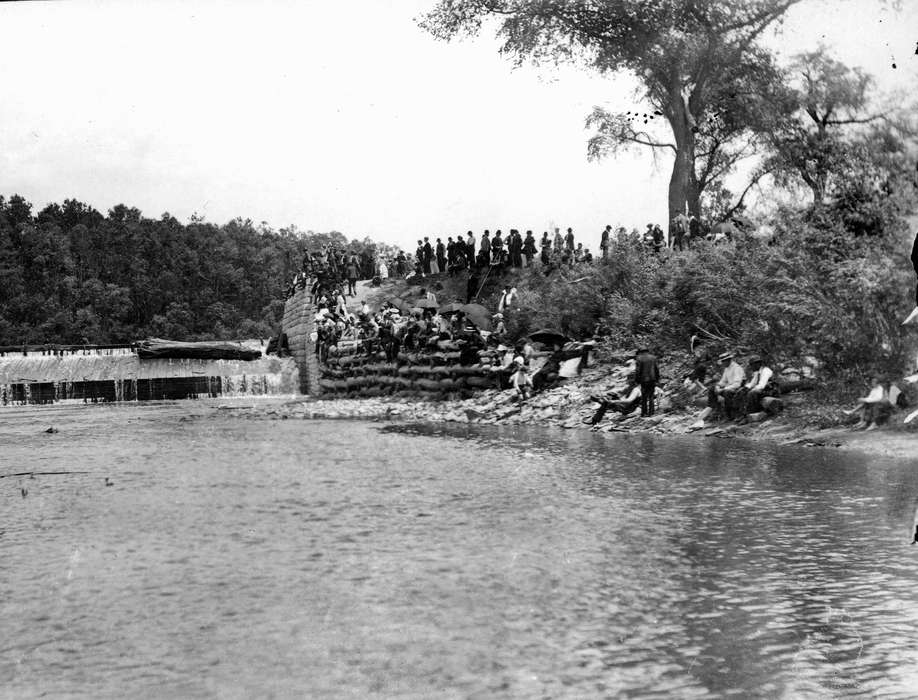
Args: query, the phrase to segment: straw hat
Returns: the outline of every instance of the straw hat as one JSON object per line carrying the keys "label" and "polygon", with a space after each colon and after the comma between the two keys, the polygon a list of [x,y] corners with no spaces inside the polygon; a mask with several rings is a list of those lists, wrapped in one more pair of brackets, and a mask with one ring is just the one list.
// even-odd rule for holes
{"label": "straw hat", "polygon": [[725,352],[718,356],[718,362],[725,362],[733,359],[735,355],[731,352]]}

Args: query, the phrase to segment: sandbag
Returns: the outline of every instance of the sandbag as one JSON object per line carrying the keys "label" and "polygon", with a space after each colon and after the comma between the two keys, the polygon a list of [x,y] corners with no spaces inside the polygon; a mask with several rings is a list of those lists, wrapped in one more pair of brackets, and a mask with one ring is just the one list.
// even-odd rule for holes
{"label": "sandbag", "polygon": [[429,379],[418,379],[415,383],[417,387],[427,391],[440,391],[440,382],[435,380]]}
{"label": "sandbag", "polygon": [[491,388],[497,385],[494,378],[490,377],[474,376],[468,376],[465,381],[467,386],[477,388]]}

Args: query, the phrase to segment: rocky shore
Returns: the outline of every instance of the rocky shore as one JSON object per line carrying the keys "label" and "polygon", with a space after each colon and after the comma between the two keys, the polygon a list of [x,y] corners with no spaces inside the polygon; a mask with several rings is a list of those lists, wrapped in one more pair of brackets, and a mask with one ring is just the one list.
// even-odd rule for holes
{"label": "rocky shore", "polygon": [[660,435],[692,435],[708,438],[738,438],[782,444],[850,449],[897,458],[918,457],[918,431],[896,426],[867,433],[855,431],[845,426],[820,427],[799,421],[792,410],[762,422],[743,425],[725,422],[708,423],[701,427],[698,421],[699,408],[674,409],[666,397],[662,401],[657,415],[645,419],[637,412],[628,416],[608,415],[595,426],[589,422],[599,405],[589,398],[621,385],[627,367],[598,365],[586,370],[579,376],[522,402],[518,401],[513,391],[485,390],[468,399],[438,400],[408,397],[303,399],[277,404],[246,408],[236,415],[274,419],[353,419],[404,422],[442,422],[499,425],[536,425],[565,429],[615,433],[648,433]]}

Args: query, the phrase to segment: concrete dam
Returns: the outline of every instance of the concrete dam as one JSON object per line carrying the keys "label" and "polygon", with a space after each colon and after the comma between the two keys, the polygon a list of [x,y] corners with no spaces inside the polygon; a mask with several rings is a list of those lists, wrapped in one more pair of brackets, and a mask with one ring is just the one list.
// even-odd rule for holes
{"label": "concrete dam", "polygon": [[140,359],[131,347],[101,349],[95,348],[17,352],[4,352],[0,358],[0,405],[57,403],[64,401],[97,402],[168,400],[195,398],[294,394],[298,392],[300,381],[294,359],[265,356],[256,360]]}

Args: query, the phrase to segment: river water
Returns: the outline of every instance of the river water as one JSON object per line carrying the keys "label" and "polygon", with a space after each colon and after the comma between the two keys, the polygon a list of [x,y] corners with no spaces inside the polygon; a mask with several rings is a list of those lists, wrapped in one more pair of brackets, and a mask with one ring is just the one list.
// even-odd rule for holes
{"label": "river water", "polygon": [[908,545],[918,488],[918,462],[886,461],[826,450],[779,448],[723,440],[681,439],[488,426],[388,426],[363,422],[248,419],[199,401],[170,404],[10,408],[0,412],[0,473],[63,470],[89,473],[0,478],[0,697],[406,697],[410,698],[777,697],[915,697],[918,692],[918,549]]}

